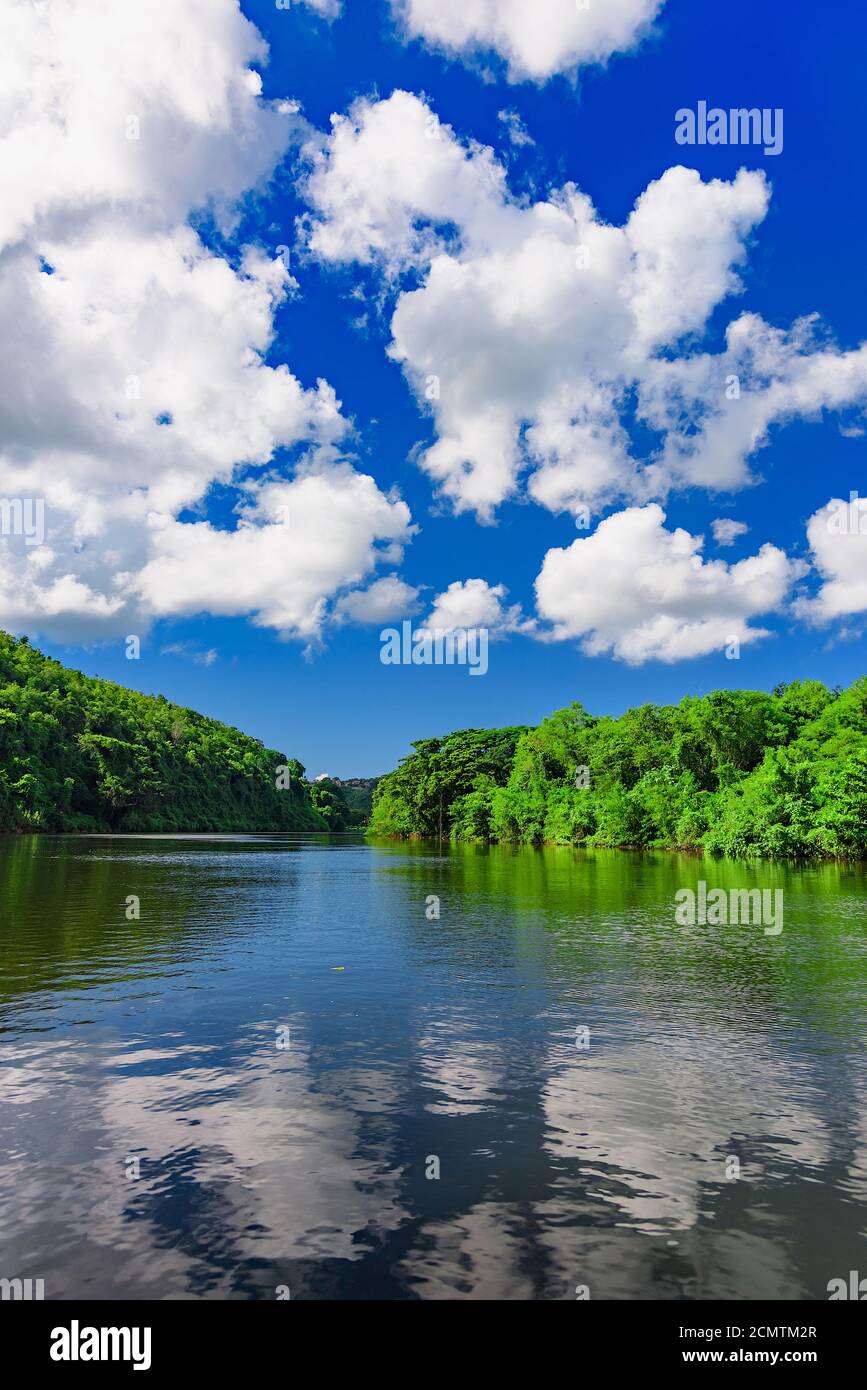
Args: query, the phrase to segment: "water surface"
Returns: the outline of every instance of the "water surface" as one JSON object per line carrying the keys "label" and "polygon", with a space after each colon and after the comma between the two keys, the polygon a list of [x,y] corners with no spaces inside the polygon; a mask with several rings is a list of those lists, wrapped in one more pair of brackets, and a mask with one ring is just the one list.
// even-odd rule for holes
{"label": "water surface", "polygon": [[[0,1277],[44,1278],[47,1298],[275,1298],[280,1287],[296,1298],[573,1299],[581,1285],[595,1298],[826,1298],[829,1279],[867,1268],[864,1239],[867,1209],[867,945],[864,868],[717,863],[663,854],[372,844],[346,837],[10,837],[0,842]],[[677,927],[674,893],[704,877],[711,886],[783,888],[786,924],[777,938],[756,927]],[[140,899],[140,920],[127,919],[129,897]]]}

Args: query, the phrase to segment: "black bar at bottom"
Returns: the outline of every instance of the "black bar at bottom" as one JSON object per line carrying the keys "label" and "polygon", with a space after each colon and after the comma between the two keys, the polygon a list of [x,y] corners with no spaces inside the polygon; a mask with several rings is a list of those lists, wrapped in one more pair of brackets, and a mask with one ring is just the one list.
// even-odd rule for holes
{"label": "black bar at bottom", "polygon": [[479,1301],[384,1303],[290,1301],[269,1303],[188,1301],[0,1303],[0,1326],[5,1334],[5,1349],[23,1369],[49,1373],[54,1378],[133,1374],[136,1379],[184,1372],[271,1375],[281,1364],[289,1376],[301,1371],[298,1354],[330,1374],[342,1367],[390,1383],[399,1365],[404,1381],[416,1361],[426,1380],[439,1366],[452,1377],[460,1369],[471,1346],[474,1365],[518,1351],[540,1356],[539,1375],[553,1372],[552,1354],[569,1353],[576,1373],[590,1354],[608,1370],[650,1373],[677,1368],[700,1375],[710,1367],[736,1371],[755,1366],[770,1372],[795,1366],[828,1373],[858,1366],[867,1331],[865,1310],[855,1302],[611,1302],[491,1303]]}

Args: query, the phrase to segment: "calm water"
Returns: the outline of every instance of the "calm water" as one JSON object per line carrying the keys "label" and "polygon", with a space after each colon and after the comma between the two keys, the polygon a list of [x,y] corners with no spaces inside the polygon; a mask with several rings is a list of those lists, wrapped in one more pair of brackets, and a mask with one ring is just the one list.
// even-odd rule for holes
{"label": "calm water", "polygon": [[[296,1298],[572,1298],[581,1284],[596,1298],[825,1298],[828,1279],[867,1269],[867,1040],[865,875],[862,869],[721,865],[664,855],[369,845],[358,839],[226,837],[7,838],[0,845],[0,1276],[44,1278],[47,1298],[272,1298],[281,1284]],[[703,877],[713,886],[784,888],[785,931],[775,939],[752,927],[675,927],[673,894]],[[141,920],[125,919],[128,896],[140,897]],[[440,920],[426,918],[428,896],[440,897]],[[589,1051],[576,1047],[576,1029],[590,1028]]]}

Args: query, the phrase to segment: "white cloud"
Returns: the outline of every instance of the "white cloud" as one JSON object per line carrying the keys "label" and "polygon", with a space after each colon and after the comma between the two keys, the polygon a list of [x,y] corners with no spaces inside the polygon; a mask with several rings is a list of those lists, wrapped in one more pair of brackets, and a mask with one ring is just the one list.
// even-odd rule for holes
{"label": "white cloud", "polygon": [[330,20],[339,16],[342,11],[342,0],[301,0],[299,1],[318,13],[322,16]]}
{"label": "white cloud", "polygon": [[393,574],[379,579],[363,590],[356,590],[341,597],[335,606],[336,613],[359,625],[377,625],[412,616],[419,609],[419,590]]}
{"label": "white cloud", "polygon": [[856,493],[847,503],[840,499],[832,499],[809,519],[807,531],[814,566],[823,578],[816,597],[800,599],[795,605],[796,613],[813,623],[822,624],[837,619],[867,612],[867,498],[859,498]]}
{"label": "white cloud", "polygon": [[0,210],[0,246],[16,241],[37,223],[51,233],[59,220],[80,222],[95,211],[133,209],[138,220],[181,221],[189,210],[212,200],[226,207],[270,173],[297,122],[290,105],[265,104],[260,98],[261,80],[251,65],[266,61],[267,46],[234,0],[148,0],[148,4],[119,4],[114,0],[66,0],[62,3],[34,4],[29,0],[8,0],[0,9],[0,164],[4,194]]}
{"label": "white cloud", "polygon": [[851,351],[841,351],[821,337],[815,315],[801,319],[787,331],[772,328],[755,314],[742,314],[727,327],[725,351],[718,355],[700,354],[668,361],[655,360],[644,370],[640,388],[640,413],[653,427],[666,433],[659,467],[679,485],[699,485],[722,489],[740,488],[751,480],[749,461],[768,441],[771,428],[797,418],[819,419],[823,412],[867,406],[867,345]]}
{"label": "white cloud", "polygon": [[348,115],[332,115],[332,134],[321,148],[311,145],[310,152],[314,165],[304,191],[315,212],[309,238],[311,250],[324,260],[338,263],[379,261],[393,269],[425,264],[442,243],[437,230],[452,222],[467,230],[496,213],[505,197],[505,173],[489,149],[472,144],[465,148],[417,96],[398,90],[386,102],[357,101]]}
{"label": "white cloud", "polygon": [[502,585],[491,586],[481,578],[452,582],[445,591],[436,597],[431,612],[423,624],[426,630],[448,632],[457,630],[485,628],[492,634],[503,634],[520,631],[527,632],[532,630],[534,622],[523,618],[519,605],[504,606],[508,590]]}
{"label": "white cloud", "polygon": [[[380,560],[392,563],[410,532],[407,509],[338,459],[334,448],[348,431],[334,392],[324,379],[304,386],[286,365],[265,362],[273,343],[275,311],[297,287],[282,263],[253,248],[242,249],[232,262],[210,251],[185,220],[193,210],[210,204],[228,227],[238,198],[265,179],[302,127],[290,103],[264,104],[251,62],[265,60],[266,46],[233,0],[156,0],[148,5],[69,0],[49,6],[11,2],[0,15],[0,182],[11,193],[0,212],[0,335],[15,348],[0,358],[0,496],[44,500],[47,543],[29,548],[19,536],[6,538],[0,560],[0,624],[61,640],[100,639],[144,630],[154,616],[193,612],[247,613],[287,634],[315,639],[340,588],[361,583]],[[216,483],[241,507],[236,532],[178,518],[187,509],[203,509]],[[293,483],[250,475],[289,450],[314,452]],[[311,532],[300,538],[279,509],[292,499]],[[128,140],[127,116],[136,116],[138,139]]]}
{"label": "white cloud", "polygon": [[[436,255],[421,289],[401,295],[394,314],[392,356],[402,364],[422,401],[435,379],[437,394],[431,404],[439,438],[420,461],[459,510],[474,509],[484,517],[514,491],[522,467],[535,468],[528,491],[555,512],[595,501],[665,491],[669,471],[646,467],[640,477],[623,425],[627,387],[641,379],[657,348],[673,346],[684,334],[700,332],[714,304],[738,287],[730,263],[740,256],[740,239],[765,210],[767,191],[762,176],[744,172],[731,184],[704,184],[694,172],[673,168],[647,190],[622,229],[602,224],[588,200],[571,188],[556,201],[521,209],[502,205],[484,221],[482,237],[467,234],[460,251]],[[577,247],[587,250],[587,267],[577,266]]]}
{"label": "white cloud", "polygon": [[290,481],[268,482],[251,492],[251,500],[234,531],[219,530],[207,522],[182,522],[159,516],[149,517],[151,558],[132,583],[151,613],[165,617],[190,616],[204,612],[229,616],[251,615],[256,625],[272,627],[289,636],[317,640],[327,615],[330,598],[339,590],[358,585],[381,561],[396,563],[413,531],[407,506],[396,497],[385,497],[371,477],[358,473],[346,463],[313,462]]}
{"label": "white cloud", "polygon": [[[487,521],[527,474],[528,494],[554,512],[663,498],[672,487],[731,489],[751,481],[749,459],[767,438],[772,423],[867,403],[867,348],[844,353],[820,338],[814,319],[803,319],[787,332],[771,328],[754,314],[743,314],[730,325],[722,354],[698,354],[694,347],[716,305],[743,288],[739,275],[749,237],[766,213],[770,190],[762,173],[742,169],[733,180],[703,182],[696,171],[674,166],[646,188],[622,227],[602,221],[588,198],[571,184],[532,204],[511,195],[504,170],[490,151],[459,140],[418,97],[398,91],[385,101],[358,101],[349,117],[336,118],[332,138],[317,152],[307,194],[312,206],[308,232],[312,252],[326,261],[373,263],[391,279],[397,293],[389,354],[402,365],[422,407],[432,415],[437,438],[418,460],[457,511],[472,510]],[[628,428],[634,414],[659,437],[639,460],[631,456]],[[397,288],[397,271],[416,276],[416,288]]]}
{"label": "white cloud", "polygon": [[141,505],[169,509],[196,504],[214,479],[228,481],[237,462],[266,463],[277,447],[310,438],[331,441],[346,429],[333,391],[324,383],[306,391],[286,367],[267,367],[262,359],[273,338],[273,312],[293,286],[282,264],[250,251],[237,270],[207,250],[189,226],[146,236],[113,219],[90,229],[85,238],[39,244],[55,273],[43,273],[33,252],[17,254],[0,273],[0,320],[15,327],[17,350],[0,361],[0,420],[7,486],[40,491],[58,508],[75,500],[66,491],[72,477],[87,492],[86,509],[76,520],[76,535],[86,535],[98,524],[104,505],[121,497],[128,507],[138,485]]}
{"label": "white cloud", "polygon": [[802,568],[773,545],[764,545],[757,554],[732,566],[720,560],[706,561],[701,556],[702,539],[682,529],[666,530],[664,511],[656,504],[617,512],[599,524],[594,534],[563,549],[549,549],[535,585],[539,617],[552,624],[551,637],[556,640],[580,639],[588,655],[610,654],[634,666],[652,659],[668,662],[720,652],[736,639],[742,645],[768,635],[765,629],[750,626],[750,619],[779,609]]}
{"label": "white cloud", "polygon": [[[96,635],[119,636],[129,631],[122,595],[109,596],[96,590],[69,572],[67,566],[61,565],[58,573],[47,578],[40,573],[31,555],[22,555],[8,543],[0,551],[0,626],[13,632],[24,631],[43,634],[67,642],[87,641]],[[34,552],[42,559],[53,552]]]}
{"label": "white cloud", "polygon": [[[0,335],[13,347],[0,358],[0,497],[44,498],[49,532],[44,546],[7,536],[0,552],[0,624],[70,641],[143,630],[153,617],[198,613],[244,614],[287,635],[317,641],[327,621],[387,621],[419,593],[394,575],[375,581],[377,567],[396,565],[413,531],[407,507],[339,455],[349,427],[332,388],[272,363],[275,311],[299,288],[280,261],[243,247],[229,260],[208,249],[186,219],[210,208],[228,231],[246,192],[263,187],[287,147],[304,138],[310,155],[308,245],[322,261],[374,265],[396,297],[390,349],[432,417],[436,439],[419,461],[458,510],[473,509],[484,519],[526,479],[528,495],[554,512],[623,499],[643,503],[675,486],[740,487],[774,425],[867,401],[867,348],[839,351],[808,317],[786,332],[744,313],[730,325],[722,354],[697,353],[694,342],[725,295],[738,293],[748,237],[767,211],[768,187],[759,172],[705,184],[693,170],[671,168],[643,192],[622,227],[609,226],[572,184],[535,203],[514,196],[492,151],[457,138],[418,97],[402,92],[335,117],[330,138],[314,141],[292,102],[263,102],[258,72],[267,49],[234,0],[155,0],[147,7],[92,0],[40,5],[11,0],[0,13]],[[550,550],[538,582],[539,610],[555,633],[635,661],[712,650],[730,635],[754,641],[750,619],[777,606],[796,570],[774,546],[735,566],[701,560],[697,538],[665,530],[658,506],[621,511],[566,551]],[[502,587],[468,579],[436,598],[431,621],[503,631],[532,629]],[[860,547],[829,549],[812,521],[811,542],[825,584],[802,611],[815,620],[861,610]],[[410,6],[431,40],[464,52],[486,46],[509,6],[460,7],[472,33],[455,39],[456,6]],[[611,593],[591,595],[589,624],[570,597],[573,572],[583,581],[588,553],[612,567]],[[202,519],[215,483],[237,504],[235,530]],[[631,411],[661,438],[641,461],[630,455]],[[535,76],[580,62],[561,34],[556,57],[533,57]],[[514,75],[532,69],[511,28],[499,48]],[[618,544],[629,558],[642,546],[641,576],[624,578],[613,559]],[[288,480],[281,450],[307,459]],[[331,0],[308,0],[330,14]]]}
{"label": "white cloud", "polygon": [[734,268],[746,260],[745,239],[766,214],[771,193],[762,174],[742,168],[731,182],[719,180],[704,183],[697,171],[677,166],[669,169],[639,197],[624,229],[631,257],[631,273],[626,291],[642,346],[649,350],[676,343],[683,335],[701,331],[712,309],[728,295],[738,293],[742,287]]}
{"label": "white cloud", "polygon": [[521,148],[533,146],[535,142],[529,132],[519,112],[513,108],[501,109],[497,114],[498,119],[503,125],[510,143],[514,148]]}
{"label": "white cloud", "polygon": [[161,648],[161,655],[174,655],[191,661],[196,664],[209,667],[216,663],[219,658],[219,652],[214,648],[201,651],[184,642],[180,642],[167,645]]}
{"label": "white cloud", "polygon": [[715,542],[722,548],[731,546],[741,536],[747,534],[749,527],[745,523],[729,518],[717,518],[710,523]]}
{"label": "white cloud", "polygon": [[639,489],[620,417],[624,389],[640,376],[655,349],[701,329],[716,302],[739,287],[732,265],[743,258],[743,238],[766,211],[768,192],[762,175],[742,171],[732,183],[703,183],[694,171],[672,168],[646,190],[622,229],[601,222],[588,198],[570,185],[544,202],[523,206],[509,196],[504,171],[487,151],[461,144],[418,97],[397,91],[387,101],[357,103],[350,118],[337,119],[329,146],[321,153],[306,192],[314,210],[309,239],[313,252],[328,261],[377,260],[389,269],[417,267],[424,277],[418,289],[400,294],[393,319],[391,352],[434,415],[438,438],[420,461],[459,510],[474,509],[484,517],[514,491],[522,465],[536,465],[529,491],[553,511]]}
{"label": "white cloud", "polygon": [[573,0],[459,0],[392,0],[393,8],[408,38],[420,38],[429,45],[466,59],[495,53],[506,63],[509,80],[542,82],[558,73],[574,73],[579,67],[606,62],[613,54],[634,49],[662,8],[663,0],[592,0],[583,8]]}
{"label": "white cloud", "polygon": [[272,313],[290,288],[283,265],[250,253],[237,270],[208,252],[188,226],[144,237],[112,219],[79,239],[41,245],[54,267],[53,275],[42,273],[33,252],[17,252],[0,273],[0,322],[14,328],[17,350],[0,361],[0,496],[44,498],[49,547],[17,600],[13,568],[0,613],[7,626],[26,626],[29,612],[36,631],[60,637],[75,617],[75,636],[90,616],[95,635],[113,636],[128,623],[146,624],[147,617],[133,601],[130,575],[147,563],[154,534],[147,516],[171,517],[204,501],[213,482],[231,483],[245,466],[268,464],[277,449],[314,441],[324,446],[338,440],[347,428],[332,390],[325,382],[306,390],[285,366],[271,367],[262,360],[273,335]]}

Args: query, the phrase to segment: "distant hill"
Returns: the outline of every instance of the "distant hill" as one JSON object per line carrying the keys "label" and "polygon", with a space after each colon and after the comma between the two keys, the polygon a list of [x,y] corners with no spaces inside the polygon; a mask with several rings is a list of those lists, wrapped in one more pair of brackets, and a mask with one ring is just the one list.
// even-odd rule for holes
{"label": "distant hill", "polygon": [[341,831],[364,828],[368,823],[371,813],[374,790],[380,781],[380,777],[343,779],[321,776],[312,784],[311,791],[313,804],[332,830]]}
{"label": "distant hill", "polygon": [[315,806],[302,764],[229,726],[167,701],[163,696],[147,696],[67,668],[34,649],[25,638],[16,639],[0,631],[0,831],[288,831],[329,829],[328,821]]}

